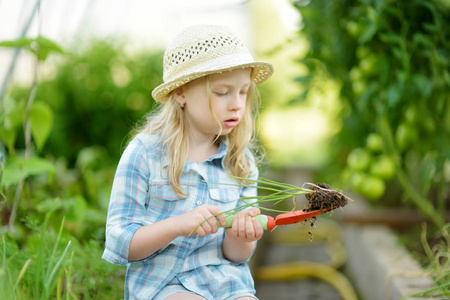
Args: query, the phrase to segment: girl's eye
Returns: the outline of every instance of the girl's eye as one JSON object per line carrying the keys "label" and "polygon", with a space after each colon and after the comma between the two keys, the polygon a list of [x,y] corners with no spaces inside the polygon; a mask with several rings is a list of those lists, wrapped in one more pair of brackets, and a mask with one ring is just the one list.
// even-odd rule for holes
{"label": "girl's eye", "polygon": [[227,92],[216,92],[218,91],[214,92],[216,95],[221,96],[225,96],[229,93]]}
{"label": "girl's eye", "polygon": [[239,92],[244,95],[248,94],[248,90],[244,90],[244,91]]}

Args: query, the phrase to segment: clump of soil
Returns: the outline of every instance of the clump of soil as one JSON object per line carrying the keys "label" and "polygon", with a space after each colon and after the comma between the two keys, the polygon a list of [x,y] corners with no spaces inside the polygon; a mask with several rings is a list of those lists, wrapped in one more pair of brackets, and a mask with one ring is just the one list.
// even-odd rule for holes
{"label": "clump of soil", "polygon": [[311,184],[311,190],[313,190],[313,193],[307,194],[305,196],[309,203],[307,209],[309,211],[316,210],[333,209],[345,206],[348,202],[348,197],[343,194],[342,193],[332,189],[327,184],[323,183],[316,184]]}
{"label": "clump of soil", "polygon": [[[320,183],[316,184],[309,184],[313,192],[309,194],[305,194],[306,199],[308,200],[308,206],[306,209],[307,211],[320,210],[324,213],[324,210],[330,211],[339,207],[342,207],[348,204],[348,200],[349,198],[340,192],[337,191],[330,188],[330,186],[324,183]],[[315,227],[315,222],[317,217],[313,217],[308,220],[311,227]],[[313,237],[312,231],[309,231],[310,241],[312,241]]]}

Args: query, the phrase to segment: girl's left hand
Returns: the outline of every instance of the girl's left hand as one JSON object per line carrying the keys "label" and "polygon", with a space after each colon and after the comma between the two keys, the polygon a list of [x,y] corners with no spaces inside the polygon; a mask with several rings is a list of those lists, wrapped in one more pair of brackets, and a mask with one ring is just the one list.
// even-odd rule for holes
{"label": "girl's left hand", "polygon": [[259,208],[254,207],[248,210],[243,211],[238,214],[234,216],[231,228],[226,229],[226,234],[230,237],[243,242],[252,242],[261,239],[264,232],[264,230],[255,216],[261,213]]}

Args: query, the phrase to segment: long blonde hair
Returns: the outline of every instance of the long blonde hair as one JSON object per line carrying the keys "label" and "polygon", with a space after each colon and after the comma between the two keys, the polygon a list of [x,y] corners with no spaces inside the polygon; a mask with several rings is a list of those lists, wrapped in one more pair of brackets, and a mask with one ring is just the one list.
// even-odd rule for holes
{"label": "long blonde hair", "polygon": [[[167,153],[167,164],[169,169],[168,178],[173,187],[174,191],[181,197],[187,197],[181,187],[180,181],[181,175],[187,159],[189,146],[188,141],[188,131],[187,120],[181,107],[172,94],[171,94],[166,102],[148,116],[147,121],[139,132],[159,135]],[[256,120],[259,109],[259,98],[255,84],[253,82],[247,95],[246,108],[243,118],[237,126],[226,136],[221,136],[219,131],[215,142],[228,142],[228,150],[224,160],[224,164],[229,174],[239,177],[246,178],[252,173],[250,158],[245,152],[246,147],[252,150],[256,149],[256,144],[253,138],[255,132],[254,117]],[[221,127],[221,123],[215,115],[212,109],[212,104],[211,89],[208,75],[205,80],[211,114]]]}

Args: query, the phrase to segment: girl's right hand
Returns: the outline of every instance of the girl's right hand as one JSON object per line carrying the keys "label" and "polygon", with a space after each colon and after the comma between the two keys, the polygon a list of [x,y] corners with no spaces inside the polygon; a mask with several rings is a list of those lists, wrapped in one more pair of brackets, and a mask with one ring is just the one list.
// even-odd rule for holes
{"label": "girl's right hand", "polygon": [[[219,214],[223,211],[219,207],[206,204],[204,204],[190,211],[176,217],[177,221],[177,225],[180,231],[182,236],[188,236],[192,234],[196,234],[199,236],[203,236],[216,233],[219,227],[219,223],[223,226],[225,226],[226,222],[224,214]],[[212,216],[217,215],[214,217]]]}

